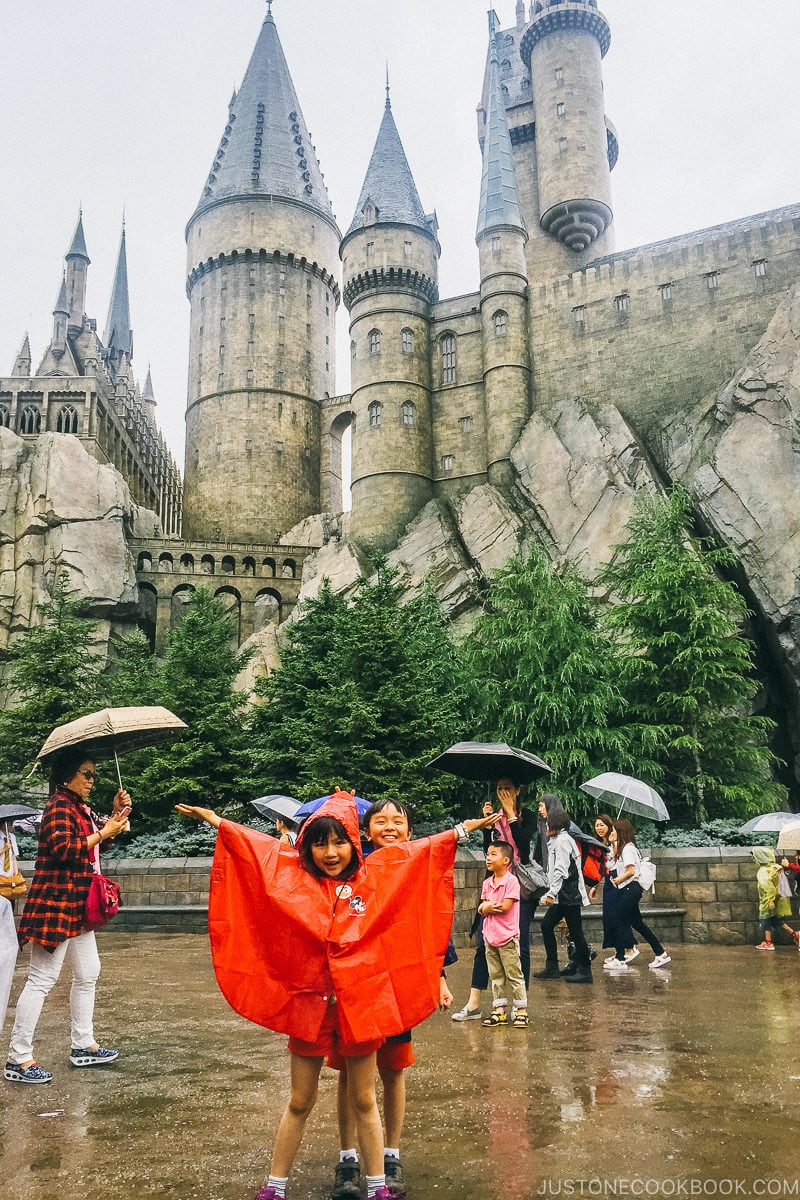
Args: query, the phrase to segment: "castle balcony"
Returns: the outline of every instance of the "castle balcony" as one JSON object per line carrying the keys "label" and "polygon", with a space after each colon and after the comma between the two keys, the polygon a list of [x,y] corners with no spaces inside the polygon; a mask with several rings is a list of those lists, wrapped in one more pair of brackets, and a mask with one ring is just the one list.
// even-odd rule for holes
{"label": "castle balcony", "polygon": [[234,628],[233,640],[237,647],[270,622],[280,623],[291,613],[297,602],[305,558],[311,552],[307,546],[259,545],[228,542],[188,542],[167,538],[130,539],[129,546],[136,563],[136,573],[139,595],[139,618],[155,652],[164,654],[170,631],[180,623],[195,591],[202,586],[224,603]]}

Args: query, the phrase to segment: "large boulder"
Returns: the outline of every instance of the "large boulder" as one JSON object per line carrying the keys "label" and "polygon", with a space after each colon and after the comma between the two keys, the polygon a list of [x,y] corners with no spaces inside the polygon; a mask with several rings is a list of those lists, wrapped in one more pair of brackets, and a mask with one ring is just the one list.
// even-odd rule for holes
{"label": "large boulder", "polygon": [[37,621],[37,606],[47,599],[47,585],[58,569],[67,572],[74,595],[87,599],[91,615],[99,620],[98,637],[106,641],[113,626],[133,621],[137,603],[135,570],[125,537],[129,531],[151,525],[155,516],[135,507],[125,482],[117,471],[94,460],[76,437],[46,432],[34,440],[22,439],[8,429],[0,428],[0,645]]}

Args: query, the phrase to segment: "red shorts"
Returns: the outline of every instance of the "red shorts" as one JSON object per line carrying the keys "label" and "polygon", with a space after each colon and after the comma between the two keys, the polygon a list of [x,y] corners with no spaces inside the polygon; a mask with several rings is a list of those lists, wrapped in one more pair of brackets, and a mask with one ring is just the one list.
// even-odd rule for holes
{"label": "red shorts", "polygon": [[[377,1051],[377,1066],[379,1070],[383,1069],[397,1071],[403,1070],[414,1064],[415,1060],[411,1040],[411,1033],[407,1032],[385,1040]],[[325,1065],[335,1070],[343,1070],[345,1066],[344,1058],[348,1056],[335,1049],[326,1056]]]}
{"label": "red shorts", "polygon": [[323,1023],[317,1041],[311,1042],[292,1037],[289,1038],[288,1046],[290,1053],[303,1057],[321,1057],[339,1055],[343,1059],[354,1057],[363,1057],[376,1052],[382,1045],[382,1038],[360,1043],[346,1043],[341,1040],[338,1015],[338,1006],[334,1003],[328,1005]]}

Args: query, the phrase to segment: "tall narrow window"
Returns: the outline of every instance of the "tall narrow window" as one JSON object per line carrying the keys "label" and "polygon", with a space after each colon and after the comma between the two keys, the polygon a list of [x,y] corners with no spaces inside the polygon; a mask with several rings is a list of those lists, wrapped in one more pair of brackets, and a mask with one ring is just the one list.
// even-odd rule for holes
{"label": "tall narrow window", "polygon": [[413,354],[414,350],[414,335],[412,329],[406,328],[401,331],[401,349],[403,354]]}
{"label": "tall narrow window", "polygon": [[65,406],[58,413],[56,426],[57,432],[69,434],[77,434],[78,430],[78,415],[75,409],[71,406]]}
{"label": "tall narrow window", "polygon": [[705,276],[707,289],[712,292],[718,290],[719,286],[719,273],[715,271],[706,274]]}
{"label": "tall narrow window", "polygon": [[38,408],[31,406],[27,406],[22,409],[19,419],[19,432],[23,434],[38,434],[41,430],[41,413]]}
{"label": "tall narrow window", "polygon": [[494,315],[493,319],[494,323],[494,333],[496,337],[505,337],[507,333],[507,313],[502,310],[498,310]]}
{"label": "tall narrow window", "polygon": [[0,405],[0,427],[9,428],[10,424],[10,410],[6,406]]}
{"label": "tall narrow window", "polygon": [[402,423],[407,426],[415,426],[415,407],[412,401],[407,401],[403,403],[401,410]]}
{"label": "tall narrow window", "polygon": [[573,317],[576,324],[581,327],[585,326],[586,320],[586,308],[584,305],[580,305],[573,308]]}
{"label": "tall narrow window", "polygon": [[753,266],[754,274],[756,278],[762,278],[767,276],[767,261],[764,259],[754,261]]}
{"label": "tall narrow window", "polygon": [[502,239],[498,236],[493,236],[491,240],[491,249],[493,258],[496,260],[501,257],[502,249]]}
{"label": "tall narrow window", "polygon": [[370,355],[376,355],[380,353],[381,343],[381,335],[379,330],[373,328],[368,335],[368,347]]}
{"label": "tall narrow window", "polygon": [[564,102],[558,102],[556,106],[556,113],[558,117],[565,117],[566,107]]}
{"label": "tall narrow window", "polygon": [[369,426],[375,428],[380,426],[382,422],[382,403],[375,401],[369,405],[368,410]]}
{"label": "tall narrow window", "polygon": [[454,467],[454,455],[447,454],[442,457],[442,469],[445,471],[452,471]]}
{"label": "tall narrow window", "polygon": [[615,297],[614,303],[617,313],[622,314],[628,314],[630,303],[630,296],[626,292]]}
{"label": "tall narrow window", "polygon": [[564,82],[564,72],[562,67],[557,67],[555,70],[555,81],[557,86],[563,86]]}
{"label": "tall narrow window", "polygon": [[369,258],[373,257],[374,253],[374,249],[375,243],[371,241],[366,243],[366,257]]}
{"label": "tall narrow window", "polygon": [[442,381],[444,384],[456,382],[456,340],[454,334],[444,334],[441,339],[440,343],[441,349],[441,361]]}
{"label": "tall narrow window", "polygon": [[459,418],[459,425],[462,433],[467,433],[471,432],[472,426],[471,416],[466,415]]}

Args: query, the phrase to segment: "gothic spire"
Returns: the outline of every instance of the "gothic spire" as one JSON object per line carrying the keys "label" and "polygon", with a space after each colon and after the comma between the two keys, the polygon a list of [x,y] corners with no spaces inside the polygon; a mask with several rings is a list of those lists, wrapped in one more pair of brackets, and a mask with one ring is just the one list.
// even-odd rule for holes
{"label": "gothic spire", "polygon": [[79,210],[79,214],[78,221],[73,236],[70,247],[65,256],[67,261],[73,258],[81,258],[85,260],[88,265],[91,261],[87,252],[82,221],[82,210]]}
{"label": "gothic spire", "polygon": [[517,189],[512,148],[499,72],[494,13],[490,17],[490,48],[487,107],[479,213],[476,236],[479,238],[490,230],[502,227],[519,229],[522,233],[526,233]]}
{"label": "gothic spire", "polygon": [[53,310],[53,315],[58,315],[63,314],[68,316],[70,311],[67,298],[66,279],[62,272],[61,282],[56,303]]}
{"label": "gothic spire", "polygon": [[258,196],[275,196],[299,202],[318,211],[333,221],[333,214],[321,171],[297,97],[272,14],[269,8],[240,88],[231,98],[227,123],[196,213],[222,199]]}
{"label": "gothic spire", "polygon": [[124,354],[130,359],[133,354],[133,333],[131,328],[128,284],[125,225],[123,220],[121,238],[104,340],[105,348],[110,359],[114,361]]}
{"label": "gothic spire", "polygon": [[12,373],[13,376],[20,376],[29,377],[31,373],[31,367],[32,363],[29,336],[27,332],[26,333],[19,353],[17,356]]}
{"label": "gothic spire", "polygon": [[148,363],[148,370],[144,386],[141,393],[141,398],[144,403],[156,407],[156,401],[152,382],[150,365]]}
{"label": "gothic spire", "polygon": [[390,103],[387,70],[386,100],[383,117],[352,222],[346,236],[370,223],[396,223],[419,228],[430,234],[432,229],[423,209],[394,119]]}

